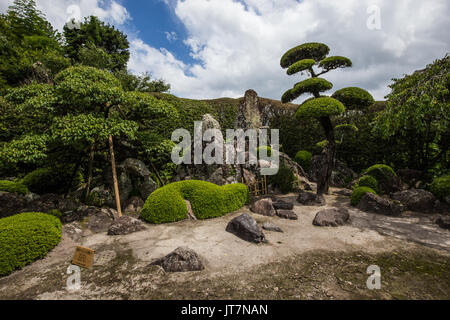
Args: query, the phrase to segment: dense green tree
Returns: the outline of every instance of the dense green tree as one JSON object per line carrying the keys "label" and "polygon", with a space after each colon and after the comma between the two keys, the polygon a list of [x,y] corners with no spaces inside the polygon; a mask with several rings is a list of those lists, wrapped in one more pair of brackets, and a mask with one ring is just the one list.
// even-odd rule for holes
{"label": "dense green tree", "polygon": [[[335,56],[327,57],[330,50],[327,45],[320,43],[306,43],[289,50],[282,57],[280,63],[281,67],[287,70],[287,75],[294,75],[300,72],[305,72],[311,77],[296,84],[293,88],[285,92],[282,97],[282,103],[290,102],[305,94],[313,95],[313,97],[303,102],[299,107],[295,116],[297,120],[314,118],[319,121],[324,131],[326,137],[327,143],[322,154],[322,163],[323,171],[319,174],[318,181],[317,194],[320,198],[323,193],[328,192],[331,175],[335,157],[336,147],[335,132],[332,117],[341,115],[348,109],[354,109],[366,107],[373,103],[373,98],[365,90],[357,88],[346,88],[339,91],[332,97],[323,96],[321,93],[332,89],[333,85],[328,81],[320,77],[318,77],[330,71],[339,68],[351,67],[352,63],[347,57]],[[313,67],[317,67],[321,70],[317,71]]]}
{"label": "dense green tree", "polygon": [[155,80],[151,80],[150,74],[146,73],[139,75],[135,75],[125,70],[122,70],[114,73],[121,83],[124,90],[127,91],[135,91],[151,93],[162,93],[169,92],[171,86],[162,79]]}

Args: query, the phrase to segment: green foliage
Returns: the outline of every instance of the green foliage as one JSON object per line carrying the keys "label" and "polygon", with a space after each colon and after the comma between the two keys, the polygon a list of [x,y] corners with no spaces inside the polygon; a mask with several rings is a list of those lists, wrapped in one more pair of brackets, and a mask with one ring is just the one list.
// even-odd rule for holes
{"label": "green foliage", "polygon": [[61,238],[61,223],[59,219],[53,216],[42,213],[22,213],[9,217],[0,219],[0,276],[8,275],[17,269],[21,269],[26,265],[31,263],[46,256],[48,252],[58,244]]}
{"label": "green foliage", "polygon": [[300,45],[289,50],[285,53],[281,59],[280,63],[281,67],[285,69],[289,67],[299,60],[308,59],[313,59],[317,62],[321,61],[326,57],[330,50],[328,46],[324,44],[320,43],[306,43],[301,45]]}
{"label": "green foliage", "polygon": [[307,101],[300,105],[295,115],[296,119],[307,118],[313,118],[311,117],[317,118],[342,114],[346,110],[343,104],[337,100],[329,97],[321,97],[323,98],[318,98]]}
{"label": "green foliage", "polygon": [[320,60],[319,67],[320,67],[326,70],[333,70],[333,69],[350,67],[353,65],[352,64],[351,60],[345,57],[339,56],[333,56],[325,58],[321,62]]}
{"label": "green foliage", "polygon": [[13,193],[22,194],[24,195],[28,193],[28,190],[26,186],[20,183],[11,181],[4,180],[0,180],[0,191],[3,191]]}
{"label": "green foliage", "polygon": [[298,83],[291,89],[282,96],[282,102],[285,103],[292,101],[296,99],[303,94],[308,93],[316,93],[323,92],[329,90],[333,87],[332,83],[331,83],[326,80],[322,78],[316,78],[310,78]]}
{"label": "green foliage", "polygon": [[184,199],[189,200],[191,204],[193,212],[198,219],[205,219],[218,217],[241,208],[244,204],[248,202],[249,193],[247,187],[242,184],[234,184],[226,185],[221,187],[208,182],[195,180],[188,180],[172,183],[167,185],[154,191],[146,201],[141,213],[142,218],[151,223],[163,223],[179,221],[187,218],[187,207]]}
{"label": "green foliage", "polygon": [[294,159],[305,171],[305,172],[309,172],[312,155],[309,151],[301,150],[302,151],[298,151]]}
{"label": "green foliage", "polygon": [[283,166],[280,166],[280,167],[277,174],[269,176],[268,183],[272,185],[274,187],[280,190],[281,193],[286,194],[292,191],[294,187],[295,178],[294,174],[291,169]]}
{"label": "green foliage", "polygon": [[337,91],[331,96],[338,100],[345,105],[346,108],[350,110],[363,109],[373,105],[374,100],[371,94],[365,90],[357,87],[347,87],[349,88],[344,88]]}
{"label": "green foliage", "polygon": [[77,172],[74,180],[71,184],[71,176],[74,169],[69,167],[43,168],[37,169],[27,174],[20,182],[27,187],[31,191],[38,194],[52,193],[56,193],[58,194],[63,193],[69,189],[72,190],[77,189],[84,181],[82,174]]}
{"label": "green foliage", "polygon": [[125,70],[122,70],[115,73],[114,74],[121,84],[123,89],[126,91],[130,91],[147,92],[147,93],[154,92],[161,93],[165,92],[169,92],[171,85],[167,83],[161,79],[155,80],[151,80],[151,76],[147,73],[140,75],[134,75]]}
{"label": "green foliage", "polygon": [[35,164],[41,162],[47,158],[47,144],[49,137],[46,135],[28,135],[13,140],[6,144],[0,144],[0,169],[3,170],[15,167],[19,163]]}
{"label": "green foliage", "polygon": [[[272,153],[272,150],[270,146],[261,146],[257,148],[257,154],[258,154],[260,158],[262,153],[263,152],[265,152],[267,155],[267,157],[271,157]],[[266,150],[264,151],[262,150]]]}
{"label": "green foliage", "polygon": [[378,182],[374,177],[369,175],[364,175],[366,176],[362,176],[355,185],[354,188],[355,189],[359,187],[368,187],[376,191],[377,193],[379,187]]}
{"label": "green foliage", "polygon": [[53,209],[49,211],[48,210],[47,214],[57,217],[59,219],[61,219],[63,215],[63,214],[60,210],[56,209]]}
{"label": "green foliage", "polygon": [[371,176],[376,179],[379,184],[380,192],[385,192],[387,191],[383,189],[383,185],[387,184],[391,184],[391,183],[396,177],[397,176],[394,170],[389,166],[382,164],[377,164],[370,167],[362,173],[365,175]]}
{"label": "green foliage", "polygon": [[354,189],[351,196],[351,205],[353,206],[357,206],[361,200],[364,195],[369,192],[374,194],[377,195],[376,191],[370,188],[371,187],[362,186]]}
{"label": "green foliage", "polygon": [[435,196],[441,200],[444,200],[444,198],[450,196],[450,175],[446,175],[448,176],[444,176],[437,178],[435,178],[430,186],[430,190]]}
{"label": "green foliage", "polygon": [[299,61],[298,61],[293,64],[288,68],[287,73],[288,75],[292,75],[302,71],[309,70],[312,66],[316,64],[316,61],[313,59],[304,59]]}
{"label": "green foliage", "polygon": [[337,125],[335,128],[336,131],[351,132],[358,132],[359,130],[355,125],[351,124],[340,124],[342,125]]}

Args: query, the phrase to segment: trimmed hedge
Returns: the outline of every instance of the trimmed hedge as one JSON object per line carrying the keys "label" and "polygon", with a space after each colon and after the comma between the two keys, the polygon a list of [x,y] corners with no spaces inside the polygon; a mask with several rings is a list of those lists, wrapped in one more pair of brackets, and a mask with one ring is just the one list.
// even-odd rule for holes
{"label": "trimmed hedge", "polygon": [[324,59],[328,54],[330,50],[326,44],[313,42],[311,43],[306,43],[295,47],[287,51],[282,57],[280,61],[280,66],[283,68],[288,68],[296,62],[300,60],[307,59],[313,59],[318,62]]}
{"label": "trimmed hedge", "polygon": [[293,64],[288,68],[287,73],[289,75],[293,75],[299,72],[310,69],[310,68],[316,64],[316,61],[313,59],[304,59],[299,61],[298,61]]}
{"label": "trimmed hedge", "polygon": [[28,193],[28,188],[24,185],[20,183],[11,181],[4,180],[0,180],[0,191],[5,191],[7,192],[20,194],[24,195]]}
{"label": "trimmed hedge", "polygon": [[189,200],[196,218],[203,219],[218,217],[237,210],[249,201],[249,192],[247,187],[243,184],[232,184],[221,186],[208,182],[197,180],[187,180],[169,184],[154,191],[147,199],[141,213],[142,218],[151,223],[157,224],[162,223],[174,222],[186,219],[187,215],[187,207],[184,199]]}
{"label": "trimmed hedge", "polygon": [[361,177],[355,185],[354,188],[355,189],[359,187],[368,187],[378,192],[379,185],[377,180],[373,177],[369,175],[364,175],[366,176]]}
{"label": "trimmed hedge", "polygon": [[53,193],[59,194],[64,192],[68,189],[73,190],[77,188],[82,184],[84,180],[83,175],[78,171],[71,186],[67,185],[70,183],[72,172],[71,168],[64,169],[60,168],[39,168],[27,174],[20,182],[27,187],[31,191],[38,194]]}
{"label": "trimmed hedge", "polygon": [[367,91],[363,89],[356,87],[348,87],[339,90],[334,93],[332,97],[338,100],[345,105],[346,108],[350,110],[357,109],[363,109],[373,105],[375,101],[371,94]]}
{"label": "trimmed hedge", "polygon": [[20,269],[26,265],[46,256],[48,252],[58,244],[61,238],[61,223],[59,219],[53,216],[42,213],[31,212],[18,214],[10,217],[0,219],[0,276],[8,275],[17,269]]}
{"label": "trimmed hedge", "polygon": [[339,68],[351,67],[353,62],[349,59],[345,57],[339,56],[332,56],[324,59],[319,63],[319,67],[329,70]]}
{"label": "trimmed hedge", "polygon": [[379,185],[379,191],[382,192],[386,192],[385,188],[382,186],[391,185],[393,180],[396,179],[397,176],[395,172],[390,166],[382,164],[377,164],[370,167],[363,172],[364,175],[368,175],[371,176],[376,179]]}
{"label": "trimmed hedge", "polygon": [[319,118],[325,116],[339,115],[345,112],[345,108],[343,104],[337,100],[329,97],[322,97],[306,101],[302,104],[300,106],[295,115],[296,120],[300,120],[306,118]]}
{"label": "trimmed hedge", "polygon": [[369,187],[358,187],[353,190],[351,197],[351,205],[353,206],[357,206],[361,200],[364,195],[369,192],[374,194],[377,195],[376,191]]}
{"label": "trimmed hedge", "polygon": [[305,172],[309,172],[310,165],[312,157],[312,155],[310,152],[303,150],[302,151],[298,151],[294,159],[305,171]]}
{"label": "trimmed hedge", "polygon": [[278,171],[277,175],[272,175],[268,177],[268,183],[272,185],[274,187],[278,189],[279,189],[282,194],[286,194],[292,191],[294,186],[295,178],[294,174],[291,169],[283,166],[281,166]]}
{"label": "trimmed hedge", "polygon": [[435,178],[430,186],[430,190],[435,196],[441,200],[444,200],[445,197],[450,196],[450,175],[446,175],[438,178]]}

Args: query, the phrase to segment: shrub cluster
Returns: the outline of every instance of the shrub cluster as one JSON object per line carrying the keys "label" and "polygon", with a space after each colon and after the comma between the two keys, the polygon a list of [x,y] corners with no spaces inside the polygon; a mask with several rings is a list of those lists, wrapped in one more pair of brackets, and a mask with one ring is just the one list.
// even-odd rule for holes
{"label": "shrub cluster", "polygon": [[22,194],[24,195],[28,193],[28,189],[26,186],[21,183],[10,181],[4,180],[0,180],[0,191],[4,191],[12,193]]}
{"label": "shrub cluster", "polygon": [[364,195],[369,192],[374,194],[376,195],[377,194],[376,191],[369,187],[368,187],[362,186],[364,187],[358,187],[353,190],[351,197],[351,205],[353,206],[357,206],[361,200]]}
{"label": "shrub cluster", "polygon": [[444,200],[445,197],[450,196],[450,175],[446,175],[438,178],[435,178],[430,186],[430,190],[435,196],[441,200]]}
{"label": "shrub cluster", "polygon": [[297,163],[306,171],[304,172],[309,172],[310,165],[312,157],[312,155],[310,152],[303,150],[299,151],[298,151],[294,158]]}
{"label": "shrub cluster", "polygon": [[207,219],[221,216],[239,209],[249,201],[249,192],[247,187],[243,184],[231,184],[223,186],[219,186],[208,182],[197,180],[187,180],[169,184],[154,191],[148,198],[145,203],[141,213],[142,218],[151,223],[165,223],[179,221],[187,218],[187,207],[184,199],[189,200],[191,204],[193,212],[198,219]]}
{"label": "shrub cluster", "polygon": [[337,100],[329,97],[320,97],[322,98],[317,98],[310,100],[305,101],[298,109],[295,115],[296,119],[311,118],[319,118],[324,116],[328,116],[337,115],[344,113],[345,109],[343,104]]}
{"label": "shrub cluster", "polygon": [[17,269],[20,269],[38,259],[42,258],[54,247],[58,244],[61,238],[61,223],[59,219],[53,216],[42,213],[31,212],[18,214],[10,217],[0,219],[0,276],[8,275]]}
{"label": "shrub cluster", "polygon": [[357,109],[361,109],[366,108],[374,104],[374,100],[371,94],[365,90],[357,87],[347,87],[349,88],[344,88],[337,91],[331,96],[338,100],[345,105],[346,108],[350,110]]}
{"label": "shrub cluster", "polygon": [[62,168],[39,168],[27,174],[20,182],[27,187],[31,191],[38,194],[53,193],[62,193],[69,189],[75,189],[83,183],[84,179],[81,172],[77,172],[74,180],[70,186],[71,180],[72,170],[69,168],[64,169]]}
{"label": "shrub cluster", "polygon": [[300,60],[307,59],[313,59],[318,62],[324,59],[328,54],[330,50],[328,46],[322,43],[317,43],[314,42],[310,43],[306,43],[295,47],[289,50],[283,55],[281,59],[280,64],[282,68],[288,68],[294,63]]}
{"label": "shrub cluster", "polygon": [[370,167],[362,173],[365,175],[371,176],[376,179],[379,185],[379,191],[382,192],[386,192],[385,187],[386,186],[392,185],[392,182],[397,176],[393,169],[389,166],[382,164],[377,164]]}
{"label": "shrub cluster", "polygon": [[367,175],[363,176],[362,176],[355,185],[354,188],[355,189],[359,187],[368,187],[378,192],[379,188],[379,186],[378,182],[374,177]]}
{"label": "shrub cluster", "polygon": [[277,174],[269,176],[268,182],[274,187],[280,190],[280,192],[284,194],[288,193],[292,191],[294,187],[295,178],[294,174],[291,169],[283,166],[282,165],[279,169]]}

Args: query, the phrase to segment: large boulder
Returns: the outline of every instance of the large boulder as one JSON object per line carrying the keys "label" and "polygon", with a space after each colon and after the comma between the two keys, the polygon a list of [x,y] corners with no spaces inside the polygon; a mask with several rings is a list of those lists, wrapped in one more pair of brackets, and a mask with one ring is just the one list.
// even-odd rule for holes
{"label": "large boulder", "polygon": [[349,214],[347,210],[345,209],[329,208],[331,209],[327,209],[319,211],[316,215],[313,221],[313,225],[318,226],[328,226],[335,227],[344,225],[349,219]]}
{"label": "large boulder", "polygon": [[166,272],[179,272],[200,271],[204,269],[203,263],[200,259],[196,252],[186,247],[179,247],[170,253],[166,256],[155,261],[150,264],[153,265],[158,265],[162,267]]}
{"label": "large boulder", "polygon": [[27,207],[28,203],[24,196],[19,194],[0,191],[0,218],[4,218],[21,212]]}
{"label": "large boulder", "polygon": [[408,210],[422,212],[430,212],[434,211],[435,203],[437,199],[431,192],[421,189],[410,189],[408,190],[400,191],[392,194],[391,197],[395,200],[400,201]]}
{"label": "large boulder", "polygon": [[277,210],[277,216],[284,219],[293,220],[297,220],[298,218],[298,216],[291,210]]}
{"label": "large boulder", "polygon": [[292,210],[294,206],[294,204],[293,203],[284,201],[280,199],[278,199],[272,202],[273,207],[277,210],[281,209],[282,210]]}
{"label": "large boulder", "polygon": [[450,216],[441,216],[436,219],[436,222],[441,228],[448,229],[450,230]]}
{"label": "large boulder", "polygon": [[317,197],[317,195],[311,192],[304,191],[300,191],[297,201],[303,205],[310,206],[321,206],[325,205],[325,201],[324,201],[323,197]]}
{"label": "large boulder", "polygon": [[242,239],[250,242],[257,243],[266,242],[265,236],[261,229],[256,222],[250,215],[245,213],[231,220],[226,227],[226,231],[231,233]]}
{"label": "large boulder", "polygon": [[371,193],[366,193],[361,199],[357,207],[359,209],[366,212],[374,213],[392,216],[396,216],[400,215],[403,210],[403,206],[400,204]]}
{"label": "large boulder", "polygon": [[267,216],[273,216],[277,213],[276,212],[272,204],[272,199],[268,198],[266,198],[254,202],[251,204],[250,209],[252,212]]}
{"label": "large boulder", "polygon": [[146,177],[150,175],[150,172],[143,161],[136,159],[132,158],[128,158],[121,164],[124,168],[130,175],[138,177]]}
{"label": "large boulder", "polygon": [[114,222],[109,226],[107,234],[110,235],[124,235],[129,234],[140,231],[145,230],[145,227],[141,221],[135,218],[128,216],[123,216],[114,220]]}

